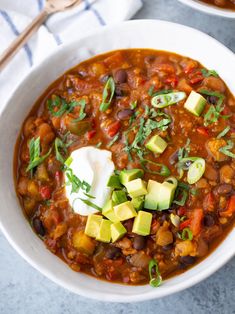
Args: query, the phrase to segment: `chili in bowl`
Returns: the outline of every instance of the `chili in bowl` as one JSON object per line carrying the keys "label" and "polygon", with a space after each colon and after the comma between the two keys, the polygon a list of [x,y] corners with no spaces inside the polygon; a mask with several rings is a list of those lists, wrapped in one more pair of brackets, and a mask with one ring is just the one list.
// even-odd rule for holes
{"label": "chili in bowl", "polygon": [[[97,49],[91,53],[89,46],[105,34],[110,42],[114,33],[126,30],[131,33],[139,29],[142,35],[150,26],[153,32],[163,23],[166,34],[178,33],[171,23],[140,21],[127,23],[107,29],[80,41],[82,47],[86,46],[88,53],[95,56],[89,59],[82,49],[78,58],[69,62],[71,68],[61,76],[63,69],[46,77],[42,70],[54,69],[68,52],[74,51],[76,43],[66,47],[56,54],[51,65],[49,60],[35,71],[24,86],[33,82],[38,99],[32,108],[33,92],[30,97],[20,91],[13,97],[26,108],[16,117],[14,112],[6,108],[2,116],[2,127],[6,126],[6,119],[13,118],[17,121],[9,137],[10,141],[18,136],[14,158],[14,173],[16,192],[25,216],[18,211],[11,213],[16,237],[12,241],[27,259],[51,278],[74,291],[89,296],[89,291],[94,291],[91,297],[100,298],[107,293],[107,300],[123,301],[140,300],[165,295],[184,288],[191,275],[194,283],[212,272],[235,252],[227,250],[235,234],[231,231],[234,221],[234,181],[233,119],[235,102],[234,97],[224,81],[221,65],[214,69],[214,63],[201,56],[198,62],[192,52],[192,58],[183,55],[184,44],[174,45],[174,52],[169,52],[171,44],[154,45],[149,50],[147,41],[142,46],[138,39],[133,39],[133,44],[129,44],[129,37],[121,43],[107,45],[112,51]],[[195,31],[194,38],[209,42],[227,55],[227,62],[233,59],[232,54],[207,36]],[[3,228],[12,240],[11,224],[7,215],[0,218]],[[5,193],[7,202],[15,203],[11,182],[7,180]],[[179,33],[187,38],[191,32],[189,28],[179,27]],[[1,167],[1,178],[9,178],[5,174],[7,167]],[[26,218],[39,238],[35,237],[26,223]],[[7,147],[0,162],[7,162]],[[22,240],[22,230],[27,238]],[[17,241],[25,241],[20,246]]]}

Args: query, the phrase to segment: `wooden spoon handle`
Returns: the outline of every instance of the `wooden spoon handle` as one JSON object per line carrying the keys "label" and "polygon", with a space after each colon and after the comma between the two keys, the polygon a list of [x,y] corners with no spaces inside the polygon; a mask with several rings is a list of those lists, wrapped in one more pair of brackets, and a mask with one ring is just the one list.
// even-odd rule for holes
{"label": "wooden spoon handle", "polygon": [[3,69],[16,54],[29,39],[37,30],[40,26],[46,19],[48,15],[48,11],[43,10],[26,28],[11,44],[3,53],[0,57],[0,73]]}

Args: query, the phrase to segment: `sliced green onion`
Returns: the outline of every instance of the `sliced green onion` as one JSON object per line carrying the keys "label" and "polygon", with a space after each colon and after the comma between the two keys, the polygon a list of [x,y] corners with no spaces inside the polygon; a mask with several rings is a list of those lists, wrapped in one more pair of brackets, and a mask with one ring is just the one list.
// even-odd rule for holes
{"label": "sliced green onion", "polygon": [[197,182],[203,175],[205,171],[205,160],[202,158],[198,158],[189,168],[187,176],[187,180],[189,184],[193,184]]}
{"label": "sliced green onion", "polygon": [[[160,285],[162,282],[162,278],[158,268],[158,264],[156,260],[155,259],[151,259],[153,260],[150,260],[149,265],[149,272],[150,282],[149,282],[152,287],[156,287],[160,286]],[[155,276],[153,276],[153,271],[155,272]]]}
{"label": "sliced green onion", "polygon": [[181,235],[182,240],[190,240],[190,242],[193,238],[193,235],[191,230],[188,228],[184,228]]}
{"label": "sliced green onion", "polygon": [[226,146],[220,148],[219,151],[225,155],[226,155],[232,158],[235,158],[235,154],[230,151],[232,148],[233,150],[234,144],[230,139],[229,141],[228,141]]}
{"label": "sliced green onion", "polygon": [[219,139],[225,136],[230,130],[230,126],[227,126],[225,129],[218,134],[217,139]]}
{"label": "sliced green onion", "polygon": [[114,137],[107,145],[108,149],[109,148],[118,140],[120,134],[118,132]]}
{"label": "sliced green onion", "polygon": [[104,112],[105,111],[109,108],[110,105],[114,95],[115,89],[115,83],[113,78],[111,76],[107,81],[103,91],[102,100],[102,102],[100,106],[100,111]]}
{"label": "sliced green onion", "polygon": [[[198,158],[199,157],[183,157],[185,158],[181,158],[179,162],[177,164],[177,168],[179,169],[188,170],[191,164],[191,162],[195,162]],[[189,165],[186,164],[189,163]]]}
{"label": "sliced green onion", "polygon": [[[140,162],[144,170],[149,173],[154,174],[155,174],[167,177],[168,176],[170,175],[170,171],[168,167],[163,164],[159,163],[156,163],[150,160],[145,159],[141,159],[141,161]],[[154,171],[149,168],[146,164],[148,164],[148,163],[160,168],[159,171]]]}
{"label": "sliced green onion", "polygon": [[174,177],[173,176],[168,178],[164,181],[167,182],[175,186],[176,188],[178,184],[178,180]]}
{"label": "sliced green onion", "polygon": [[73,159],[70,155],[65,162],[65,164],[64,162],[65,166],[69,167],[71,164],[73,160]]}
{"label": "sliced green onion", "polygon": [[158,95],[153,97],[151,101],[152,106],[159,108],[164,108],[166,107],[174,104],[177,103],[187,97],[185,92],[172,92],[174,93],[162,94]]}
{"label": "sliced green onion", "polygon": [[102,211],[102,208],[98,206],[89,200],[87,199],[77,198],[79,199],[84,203],[89,206],[99,211]]}

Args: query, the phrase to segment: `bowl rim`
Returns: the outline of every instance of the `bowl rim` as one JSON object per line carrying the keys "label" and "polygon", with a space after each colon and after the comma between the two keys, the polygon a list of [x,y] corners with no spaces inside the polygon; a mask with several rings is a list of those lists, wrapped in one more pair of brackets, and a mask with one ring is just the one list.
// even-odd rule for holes
{"label": "bowl rim", "polygon": [[211,5],[204,3],[200,2],[197,0],[177,0],[184,4],[191,7],[192,8],[200,11],[211,15],[223,17],[231,19],[235,19],[235,11],[229,10],[227,9],[217,8]]}
{"label": "bowl rim", "polygon": [[[102,291],[98,291],[94,294],[89,294],[89,289],[82,287],[72,285],[64,280],[59,278],[46,267],[46,265],[39,265],[36,260],[31,257],[26,253],[25,253],[23,248],[17,245],[0,220],[0,229],[14,249],[32,266],[48,278],[60,286],[67,289],[72,292],[82,296],[101,301],[118,302],[122,302],[126,303],[133,302],[139,302],[158,298],[173,294],[174,293],[179,292],[196,284],[210,276],[227,262],[235,255],[235,251],[229,250],[226,255],[221,256],[219,262],[215,263],[208,268],[200,271],[200,273],[172,287],[168,287],[156,295],[156,289],[154,289],[149,292],[141,294],[124,296],[117,293],[110,293],[107,298]],[[154,23],[159,26],[159,22],[162,26],[167,25],[176,27],[180,30],[187,30],[202,36],[209,41],[213,42],[225,50],[235,59],[235,56],[233,52],[218,41],[210,36],[196,29],[181,24],[158,20],[141,20],[137,20],[127,21],[104,27],[91,32],[84,37],[87,38],[101,34],[107,30],[117,28],[122,25],[146,23],[149,26]],[[78,43],[85,38],[81,38],[65,44],[54,51],[41,62],[31,69],[32,70],[15,89],[7,103],[4,107],[0,114],[0,121],[3,114],[13,98],[16,91],[21,90],[24,85],[26,80],[28,80],[32,73],[36,72],[39,68],[51,58],[62,50],[68,49],[76,43]]]}

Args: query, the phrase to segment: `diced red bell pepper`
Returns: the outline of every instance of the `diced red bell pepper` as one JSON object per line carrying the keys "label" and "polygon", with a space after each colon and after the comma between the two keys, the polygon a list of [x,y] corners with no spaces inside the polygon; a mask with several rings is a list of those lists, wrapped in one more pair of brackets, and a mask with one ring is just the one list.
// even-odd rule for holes
{"label": "diced red bell pepper", "polygon": [[108,136],[113,137],[117,134],[121,127],[121,125],[120,121],[116,121],[110,125],[109,126],[107,131],[108,135]]}
{"label": "diced red bell pepper", "polygon": [[43,200],[47,200],[51,198],[51,191],[50,187],[46,186],[41,186],[43,187],[40,187],[39,191],[41,196]]}
{"label": "diced red bell pepper", "polygon": [[223,211],[220,212],[220,216],[225,217],[231,217],[235,212],[235,195],[232,195],[229,200],[227,204],[226,209],[227,210]]}
{"label": "diced red bell pepper", "polygon": [[88,140],[92,139],[96,134],[96,130],[91,130],[87,132],[87,136]]}
{"label": "diced red bell pepper", "polygon": [[171,77],[167,77],[165,80],[165,83],[168,84],[169,84],[174,88],[177,86],[178,82],[178,78],[175,76],[169,76]]}
{"label": "diced red bell pepper", "polygon": [[179,228],[181,230],[182,230],[190,225],[191,221],[191,219],[188,219],[180,223]]}
{"label": "diced red bell pepper", "polygon": [[185,207],[182,206],[178,208],[177,213],[179,216],[184,216],[186,212],[186,211]]}
{"label": "diced red bell pepper", "polygon": [[202,127],[197,127],[196,129],[197,133],[199,133],[201,135],[208,137],[209,136],[209,132],[208,128],[201,126]]}
{"label": "diced red bell pepper", "polygon": [[194,209],[192,213],[190,225],[190,228],[193,234],[193,236],[196,236],[200,234],[201,230],[202,220],[204,215],[203,213],[203,209],[201,208],[196,208],[198,209]]}
{"label": "diced red bell pepper", "polygon": [[202,82],[204,78],[203,77],[202,75],[198,75],[194,76],[189,80],[190,84],[194,85],[195,84]]}

